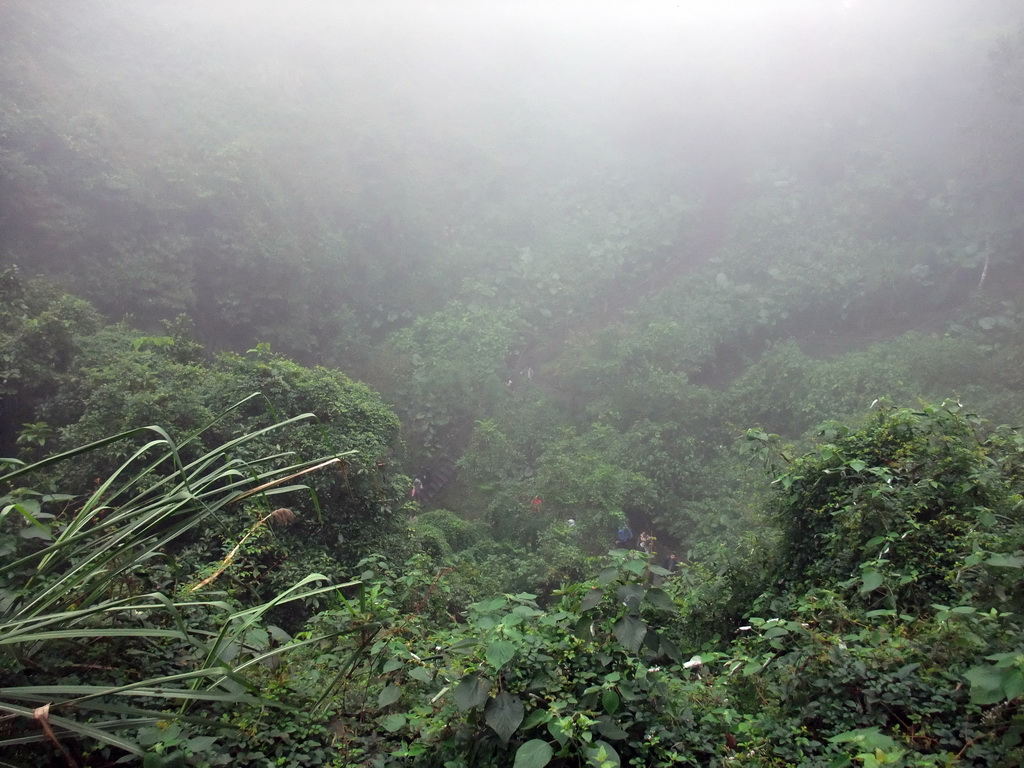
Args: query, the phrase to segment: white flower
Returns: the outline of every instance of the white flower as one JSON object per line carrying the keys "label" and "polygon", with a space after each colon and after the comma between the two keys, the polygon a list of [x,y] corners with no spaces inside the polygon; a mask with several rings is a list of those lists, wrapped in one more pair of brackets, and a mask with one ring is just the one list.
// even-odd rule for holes
{"label": "white flower", "polygon": [[690,669],[696,667],[702,666],[703,664],[702,658],[698,655],[694,655],[691,659],[683,664],[683,668]]}
{"label": "white flower", "polygon": [[748,631],[752,630],[752,626],[750,625],[747,625],[739,627],[739,631]]}

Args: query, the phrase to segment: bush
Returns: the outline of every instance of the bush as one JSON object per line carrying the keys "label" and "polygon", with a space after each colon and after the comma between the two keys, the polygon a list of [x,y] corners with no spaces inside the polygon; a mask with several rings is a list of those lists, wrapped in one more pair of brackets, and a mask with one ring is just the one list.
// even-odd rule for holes
{"label": "bush", "polygon": [[788,589],[799,590],[852,580],[863,599],[906,610],[920,609],[934,602],[955,601],[964,588],[958,581],[958,566],[969,552],[1020,522],[1019,500],[996,467],[1000,455],[978,437],[979,421],[955,405],[915,409],[881,407],[859,431],[828,424],[822,431],[823,440],[812,453],[798,460],[776,481],[778,496],[776,515],[783,532],[777,570]]}

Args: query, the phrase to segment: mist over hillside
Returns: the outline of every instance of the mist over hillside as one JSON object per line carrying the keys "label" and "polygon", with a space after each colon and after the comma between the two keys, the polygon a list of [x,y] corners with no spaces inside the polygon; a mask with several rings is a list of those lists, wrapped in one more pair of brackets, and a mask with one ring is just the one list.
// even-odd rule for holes
{"label": "mist over hillside", "polygon": [[[649,195],[663,201],[677,195],[706,215],[735,218],[737,207],[785,185],[812,198],[851,185],[854,198],[829,201],[839,213],[877,201],[905,229],[920,221],[927,201],[962,196],[982,182],[964,169],[992,140],[993,123],[1010,118],[1004,100],[994,93],[988,60],[993,44],[1017,22],[1012,3],[728,3],[715,6],[588,4],[308,3],[299,11],[277,3],[93,3],[87,14],[76,3],[8,4],[3,37],[5,258],[29,270],[62,274],[114,317],[127,312],[146,325],[181,310],[196,314],[203,336],[218,346],[270,340],[297,354],[330,355],[332,328],[319,328],[342,304],[362,330],[393,325],[392,315],[432,311],[465,294],[464,280],[487,279],[526,246],[557,263],[553,249],[587,247],[607,236],[606,220]],[[703,259],[712,253],[686,253],[687,225],[667,219],[669,258]]]}
{"label": "mist over hillside", "polygon": [[720,2],[391,2],[248,0],[0,0],[0,457],[0,621],[0,742],[26,764],[111,765],[122,756],[152,765],[558,767],[640,765],[1011,766],[1022,759],[1021,587],[1024,325],[1024,13],[1016,0],[731,0]]}

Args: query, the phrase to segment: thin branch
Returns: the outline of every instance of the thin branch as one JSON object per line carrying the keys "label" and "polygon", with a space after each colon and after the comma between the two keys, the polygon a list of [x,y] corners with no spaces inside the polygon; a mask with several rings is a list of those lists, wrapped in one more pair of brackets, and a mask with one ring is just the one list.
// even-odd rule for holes
{"label": "thin branch", "polygon": [[33,713],[35,718],[40,724],[46,736],[53,744],[62,755],[67,763],[72,768],[79,768],[78,764],[64,745],[59,741],[51,727],[49,721],[49,715],[50,705],[49,703],[35,709]]}

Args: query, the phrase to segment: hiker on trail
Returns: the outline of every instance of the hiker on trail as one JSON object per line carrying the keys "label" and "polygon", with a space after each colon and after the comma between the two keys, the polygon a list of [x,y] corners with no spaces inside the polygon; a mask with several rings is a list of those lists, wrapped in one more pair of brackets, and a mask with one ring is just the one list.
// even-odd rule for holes
{"label": "hiker on trail", "polygon": [[419,477],[416,477],[413,482],[411,494],[414,499],[418,496],[422,496],[423,486],[422,482]]}
{"label": "hiker on trail", "polygon": [[539,495],[535,495],[531,501],[531,506],[532,510],[536,512],[540,511],[543,502]]}
{"label": "hiker on trail", "polygon": [[652,554],[652,551],[655,538],[651,533],[645,531],[640,534],[639,541],[639,545],[640,549],[649,555]]}
{"label": "hiker on trail", "polygon": [[633,538],[633,533],[627,524],[623,524],[618,530],[617,537],[617,542],[620,546],[624,546],[630,542]]}

